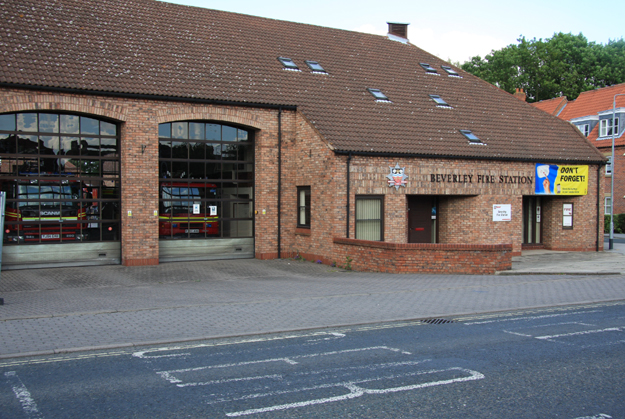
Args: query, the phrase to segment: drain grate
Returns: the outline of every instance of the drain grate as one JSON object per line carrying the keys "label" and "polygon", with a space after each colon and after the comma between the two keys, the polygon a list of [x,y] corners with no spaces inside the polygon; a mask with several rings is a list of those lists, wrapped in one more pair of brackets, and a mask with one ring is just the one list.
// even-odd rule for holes
{"label": "drain grate", "polygon": [[438,318],[429,318],[431,319],[427,319],[419,320],[423,323],[432,324],[442,324],[455,323],[455,321],[453,320]]}

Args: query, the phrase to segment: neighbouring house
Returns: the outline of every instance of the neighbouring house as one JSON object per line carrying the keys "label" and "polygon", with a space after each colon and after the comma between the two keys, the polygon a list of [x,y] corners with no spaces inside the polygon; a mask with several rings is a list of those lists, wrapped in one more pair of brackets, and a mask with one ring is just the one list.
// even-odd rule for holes
{"label": "neighbouring house", "polygon": [[374,271],[491,273],[511,268],[511,256],[534,246],[557,250],[595,251],[603,249],[603,183],[605,158],[573,125],[547,114],[409,43],[407,24],[390,23],[388,37],[146,0],[7,0],[0,7],[3,25],[0,47],[0,184],[7,197],[2,268],[91,264],[153,265],[163,262],[215,259],[302,257],[324,263]]}
{"label": "neighbouring house", "polygon": [[[610,214],[612,205],[614,205],[614,214],[625,214],[625,135],[625,83],[581,93],[576,100],[568,101],[566,97],[555,98],[534,103],[534,106],[559,118],[570,122],[578,128],[587,138],[606,158],[608,162],[605,168],[605,178],[603,184],[605,214]],[[612,163],[612,137],[614,133],[615,152],[614,161]],[[611,196],[611,189],[612,177],[614,177],[614,197]]]}

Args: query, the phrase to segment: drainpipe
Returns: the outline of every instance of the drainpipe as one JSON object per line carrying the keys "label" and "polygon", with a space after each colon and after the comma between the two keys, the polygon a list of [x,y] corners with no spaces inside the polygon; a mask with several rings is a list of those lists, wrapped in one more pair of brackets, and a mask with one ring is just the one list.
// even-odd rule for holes
{"label": "drainpipe", "polygon": [[346,238],[350,238],[350,164],[352,156],[352,153],[350,152],[347,159],[347,172],[346,176],[347,188],[347,195],[346,200],[347,198],[346,212],[347,210],[346,219]]}
{"label": "drainpipe", "polygon": [[281,149],[282,137],[282,128],[281,123],[282,111],[282,107],[279,107],[278,112],[278,185],[277,208],[278,211],[277,216],[277,243],[278,259],[281,259],[281,183],[282,161]]}

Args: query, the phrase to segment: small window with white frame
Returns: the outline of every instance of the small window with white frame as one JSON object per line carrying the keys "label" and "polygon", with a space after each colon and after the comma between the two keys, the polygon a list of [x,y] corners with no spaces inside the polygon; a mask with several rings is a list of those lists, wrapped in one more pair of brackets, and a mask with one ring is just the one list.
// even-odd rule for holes
{"label": "small window with white frame", "polygon": [[608,161],[607,159],[605,170],[605,175],[608,176],[612,176],[612,156],[610,155],[611,156],[607,156]]}
{"label": "small window with white frame", "polygon": [[[613,128],[613,118],[608,118],[610,119],[606,119],[600,120],[600,130],[599,137],[605,137],[612,136]],[[619,118],[615,118],[614,120],[614,124],[618,129],[619,125]],[[618,132],[614,133],[617,134]]]}
{"label": "small window with white frame", "polygon": [[585,136],[587,137],[589,133],[589,129],[590,125],[588,124],[580,124],[582,125],[577,125],[578,130]]}
{"label": "small window with white frame", "polygon": [[612,200],[610,196],[606,196],[604,199],[604,214],[606,215],[610,215],[611,213]]}

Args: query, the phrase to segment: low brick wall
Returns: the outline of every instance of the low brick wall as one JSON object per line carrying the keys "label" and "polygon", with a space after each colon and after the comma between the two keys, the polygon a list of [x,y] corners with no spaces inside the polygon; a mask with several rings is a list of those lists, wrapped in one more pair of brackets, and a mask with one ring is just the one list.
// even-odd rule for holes
{"label": "low brick wall", "polygon": [[346,257],[351,258],[350,264],[352,269],[358,271],[373,271],[389,273],[452,273],[475,274],[493,274],[497,271],[510,270],[512,266],[512,244],[486,245],[472,244],[403,244],[360,240],[340,238],[334,238],[334,245],[337,264],[344,266],[347,261]]}

